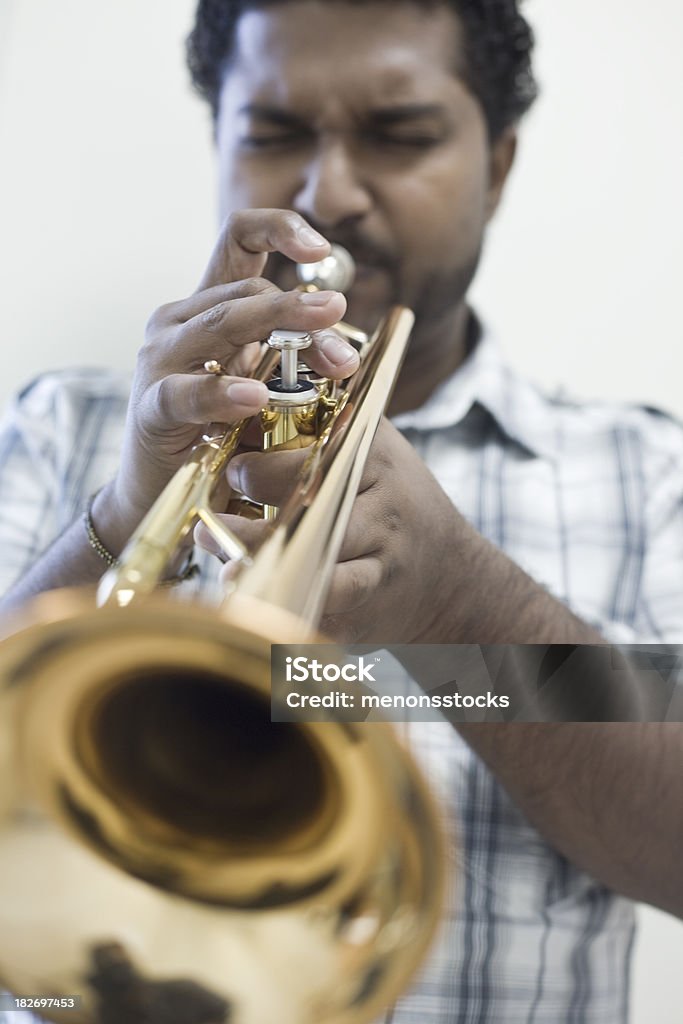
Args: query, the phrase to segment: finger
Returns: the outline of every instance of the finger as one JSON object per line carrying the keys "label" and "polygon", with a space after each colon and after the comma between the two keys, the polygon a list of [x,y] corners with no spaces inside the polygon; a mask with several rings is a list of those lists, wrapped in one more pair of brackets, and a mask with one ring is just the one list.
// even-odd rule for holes
{"label": "finger", "polygon": [[[237,515],[223,514],[218,514],[217,518],[221,520],[228,529],[238,537],[249,551],[253,551],[259,545],[270,528],[268,523],[264,520],[251,520]],[[224,560],[226,556],[221,547],[204,524],[199,522],[194,530],[194,540],[197,545],[209,553],[215,555]]]}
{"label": "finger", "polygon": [[324,615],[329,616],[347,615],[365,606],[373,599],[382,580],[382,565],[379,558],[370,556],[339,564],[335,567],[330,588],[325,602]]}
{"label": "finger", "polygon": [[358,369],[360,362],[359,353],[344,338],[333,329],[313,332],[313,346],[302,353],[303,360],[311,369],[325,377],[337,380],[341,380],[352,375]]}
{"label": "finger", "polygon": [[367,499],[367,493],[357,495],[352,516],[347,527],[340,551],[336,560],[341,563],[372,556],[377,556],[386,546],[388,536],[393,532],[394,524],[387,524],[383,509],[376,510]]}
{"label": "finger", "polygon": [[364,467],[358,492],[360,495],[374,488],[380,489],[386,487],[387,481],[392,481],[395,488],[397,480],[405,478],[411,464],[417,457],[413,447],[386,417],[382,417],[373,441],[368,458]]}
{"label": "finger", "polygon": [[244,210],[231,215],[225,223],[198,287],[198,291],[226,282],[262,275],[268,252],[279,252],[296,262],[316,262],[329,254],[330,245],[324,238],[311,228],[303,218],[291,211],[271,209]]}
{"label": "finger", "polygon": [[190,424],[201,425],[212,422],[229,423],[257,414],[268,401],[267,387],[262,383],[237,377],[218,377],[212,374],[173,374],[162,379],[146,393],[145,401],[150,405],[149,411],[157,429],[166,430]]}
{"label": "finger", "polygon": [[[173,359],[177,370],[199,368],[209,358],[227,361],[240,353],[246,346],[267,338],[272,331],[280,329],[316,333],[330,327],[340,319],[346,308],[345,298],[339,292],[321,292],[316,294],[320,304],[312,305],[305,303],[306,294],[295,291],[245,297],[218,303],[177,327],[172,335],[168,356]],[[312,357],[317,364],[316,371],[323,372],[318,366],[337,371],[341,363],[357,366],[357,355],[351,346],[336,335],[331,339],[326,333],[313,342]]]}
{"label": "finger", "polygon": [[227,472],[228,481],[232,487],[256,502],[281,507],[295,487],[307,454],[306,448],[288,451],[253,452],[240,455],[230,461]]}
{"label": "finger", "polygon": [[170,326],[182,324],[221,303],[257,295],[274,294],[282,291],[276,285],[262,277],[251,277],[244,279],[211,287],[193,294],[180,300],[162,305],[152,315],[148,324],[154,329],[158,327],[164,329]]}

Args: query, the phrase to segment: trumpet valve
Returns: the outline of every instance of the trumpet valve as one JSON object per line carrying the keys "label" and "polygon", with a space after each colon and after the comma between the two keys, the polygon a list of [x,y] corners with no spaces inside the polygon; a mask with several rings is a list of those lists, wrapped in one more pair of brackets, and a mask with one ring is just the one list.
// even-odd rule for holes
{"label": "trumpet valve", "polygon": [[313,339],[309,333],[283,330],[275,330],[268,339],[268,346],[280,351],[281,357],[281,374],[282,390],[287,391],[296,391],[299,382],[298,373],[298,353],[311,347]]}

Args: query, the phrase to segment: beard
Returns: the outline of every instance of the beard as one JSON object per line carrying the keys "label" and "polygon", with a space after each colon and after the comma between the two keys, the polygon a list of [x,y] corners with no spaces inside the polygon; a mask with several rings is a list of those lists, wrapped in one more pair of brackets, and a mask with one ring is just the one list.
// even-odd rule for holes
{"label": "beard", "polygon": [[416,331],[433,327],[447,319],[461,308],[465,300],[480,263],[482,252],[481,243],[475,252],[466,256],[456,265],[446,270],[432,273],[415,293],[411,306],[416,316]]}
{"label": "beard", "polygon": [[[344,320],[370,334],[392,305],[407,305],[416,315],[415,336],[432,330],[441,323],[446,322],[461,308],[478,268],[482,252],[481,243],[474,253],[465,254],[456,265],[447,269],[432,269],[419,280],[412,279],[409,265],[387,253],[375,245],[369,246],[364,240],[358,241],[348,237],[343,239],[336,235],[330,240],[342,245],[351,253],[359,269],[358,277],[347,293],[348,308]],[[271,253],[263,275],[283,290],[294,289],[298,283],[295,263],[278,253]]]}

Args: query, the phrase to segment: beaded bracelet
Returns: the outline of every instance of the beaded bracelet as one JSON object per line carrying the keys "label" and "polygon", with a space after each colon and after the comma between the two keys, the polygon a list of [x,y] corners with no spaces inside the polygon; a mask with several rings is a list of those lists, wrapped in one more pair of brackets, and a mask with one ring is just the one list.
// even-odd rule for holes
{"label": "beaded bracelet", "polygon": [[[92,511],[95,500],[99,493],[99,489],[89,497],[83,517],[88,542],[90,546],[110,568],[118,568],[121,564],[120,560],[110,552],[100,539],[95,529],[92,517]],[[196,576],[201,569],[193,560],[191,551],[185,565],[178,574],[160,582],[159,586],[172,586],[186,581]]]}

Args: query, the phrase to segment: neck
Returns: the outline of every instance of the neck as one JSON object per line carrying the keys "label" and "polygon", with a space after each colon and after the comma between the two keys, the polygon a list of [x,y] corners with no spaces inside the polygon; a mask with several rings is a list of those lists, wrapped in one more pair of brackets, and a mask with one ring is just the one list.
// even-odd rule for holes
{"label": "neck", "polygon": [[438,322],[416,323],[404,363],[388,408],[388,415],[392,416],[419,408],[425,403],[440,383],[453,373],[463,362],[467,354],[467,337],[470,312],[464,302],[455,312],[451,311]]}

